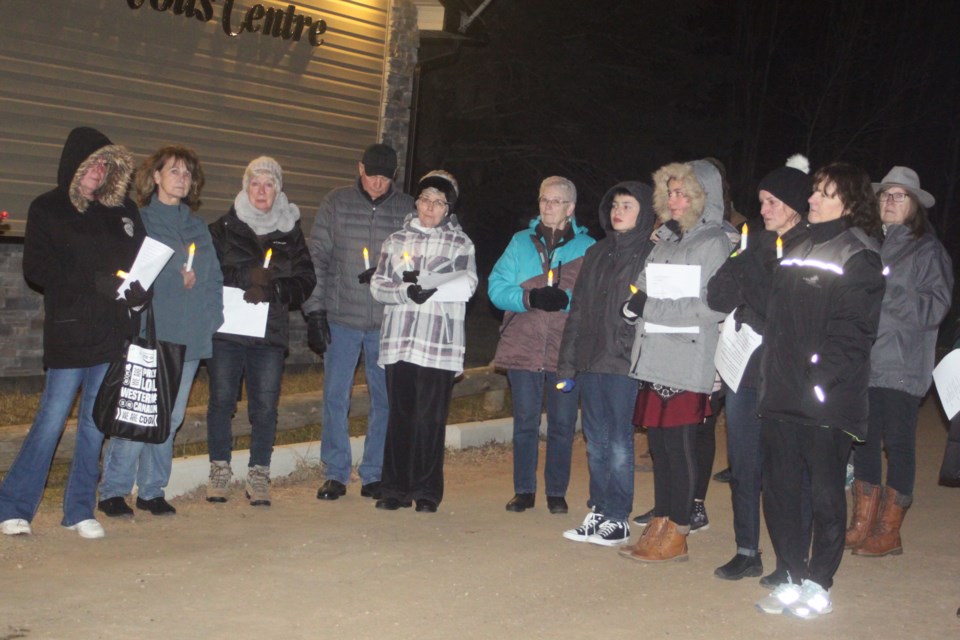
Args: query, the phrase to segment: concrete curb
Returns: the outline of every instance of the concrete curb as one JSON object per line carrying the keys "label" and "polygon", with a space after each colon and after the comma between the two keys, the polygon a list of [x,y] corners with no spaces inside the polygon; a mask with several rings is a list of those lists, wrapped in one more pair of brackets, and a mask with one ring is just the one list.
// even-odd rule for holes
{"label": "concrete curb", "polygon": [[[446,426],[445,448],[454,450],[491,444],[512,442],[513,418],[500,419]],[[209,473],[209,457],[205,454],[174,459],[170,482],[165,490],[165,497],[172,498],[186,494],[206,484]],[[320,464],[320,443],[315,441],[275,447],[271,461],[271,478],[278,478],[290,475],[302,464]],[[249,450],[233,451],[231,465],[235,480],[244,480],[249,460]],[[352,463],[355,467],[362,458],[364,437],[351,437]],[[541,417],[541,437],[546,435],[546,415]],[[579,416],[575,430],[581,430]]]}

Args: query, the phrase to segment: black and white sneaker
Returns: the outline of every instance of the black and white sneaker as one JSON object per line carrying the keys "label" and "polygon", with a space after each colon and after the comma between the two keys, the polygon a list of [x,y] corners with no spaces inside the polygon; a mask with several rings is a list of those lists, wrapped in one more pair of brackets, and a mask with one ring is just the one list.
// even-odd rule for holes
{"label": "black and white sneaker", "polygon": [[580,527],[568,530],[563,533],[563,537],[567,539],[579,542],[586,542],[590,536],[594,534],[599,526],[604,520],[603,514],[591,511],[586,517]]}
{"label": "black and white sneaker", "polygon": [[694,501],[690,521],[690,534],[699,531],[706,531],[709,527],[709,522],[703,501]]}
{"label": "black and white sneaker", "polygon": [[630,536],[629,525],[624,521],[616,521],[604,519],[597,528],[596,532],[587,538],[587,542],[604,546],[617,546],[626,543]]}

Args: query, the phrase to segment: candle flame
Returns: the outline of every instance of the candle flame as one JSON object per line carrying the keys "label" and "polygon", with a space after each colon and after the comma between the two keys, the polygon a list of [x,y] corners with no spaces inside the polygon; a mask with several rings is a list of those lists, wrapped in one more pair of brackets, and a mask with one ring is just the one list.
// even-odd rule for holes
{"label": "candle flame", "polygon": [[116,273],[116,276],[124,279],[128,277],[128,273],[122,270],[118,270]]}
{"label": "candle flame", "polygon": [[635,285],[631,284],[630,286],[630,290],[632,294],[636,294],[638,292],[638,288]]}
{"label": "candle flame", "polygon": [[188,249],[188,254],[191,256],[195,255],[196,250],[196,246],[195,243],[191,243],[191,244]]}

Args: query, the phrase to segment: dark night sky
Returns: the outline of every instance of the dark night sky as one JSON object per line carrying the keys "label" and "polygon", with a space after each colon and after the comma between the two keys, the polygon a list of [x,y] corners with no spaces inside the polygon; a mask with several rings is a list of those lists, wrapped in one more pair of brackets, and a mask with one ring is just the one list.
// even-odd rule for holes
{"label": "dark night sky", "polygon": [[[714,156],[726,163],[738,209],[750,216],[757,214],[756,181],[796,151],[807,154],[813,169],[835,159],[862,165],[876,181],[895,163],[916,168],[924,187],[938,198],[931,216],[956,257],[960,238],[958,173],[960,164],[960,3],[947,0],[869,0],[819,1],[759,0],[647,2],[643,0],[494,0],[467,33],[482,42],[463,44],[451,59],[427,64],[422,89],[415,176],[442,165],[461,179],[461,218],[478,247],[478,267],[486,273],[512,233],[536,213],[537,185],[543,177],[556,173],[570,177],[579,187],[578,219],[594,228],[598,201],[608,187],[623,179],[649,180],[650,172],[670,161]],[[422,61],[455,48],[426,40],[421,50]],[[464,0],[465,5],[478,6],[481,0]]]}

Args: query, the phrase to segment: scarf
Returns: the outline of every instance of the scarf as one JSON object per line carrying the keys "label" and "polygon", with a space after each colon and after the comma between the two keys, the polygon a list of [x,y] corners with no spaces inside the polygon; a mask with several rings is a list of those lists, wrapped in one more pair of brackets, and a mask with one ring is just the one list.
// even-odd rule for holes
{"label": "scarf", "polygon": [[296,221],[300,219],[300,213],[297,205],[289,203],[285,193],[281,191],[277,195],[270,211],[264,213],[253,207],[245,191],[240,191],[234,200],[234,208],[239,219],[248,225],[257,236],[262,236],[278,230],[285,233],[292,230]]}

